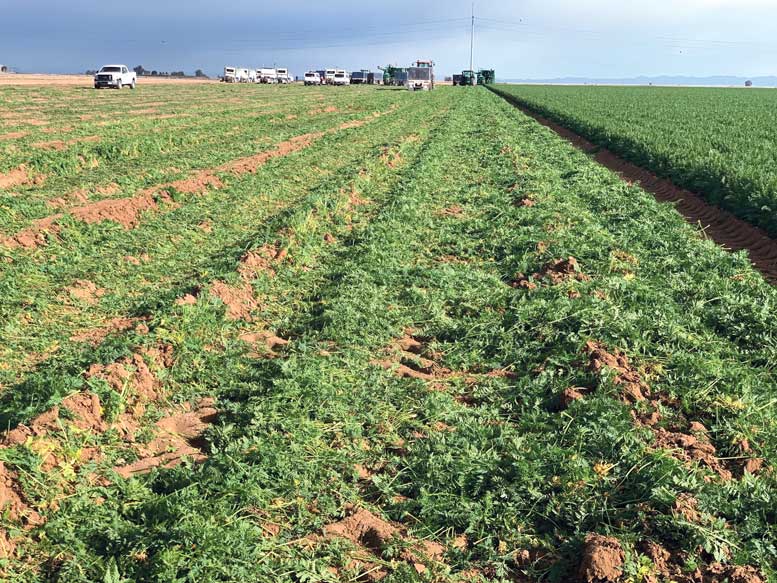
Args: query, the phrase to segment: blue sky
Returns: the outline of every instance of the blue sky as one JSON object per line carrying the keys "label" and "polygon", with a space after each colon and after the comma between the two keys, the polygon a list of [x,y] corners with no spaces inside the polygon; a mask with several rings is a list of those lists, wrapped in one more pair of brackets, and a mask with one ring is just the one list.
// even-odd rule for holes
{"label": "blue sky", "polygon": [[[417,0],[367,1],[348,0],[263,2],[254,0],[132,0],[0,0],[0,62],[26,72],[81,72],[110,61],[143,66],[149,69],[220,72],[225,64],[250,67],[285,65],[298,75],[310,68],[337,66],[354,70],[388,63],[405,64],[417,58],[434,58],[440,73],[448,74],[466,67],[469,60],[469,0]],[[772,33],[777,16],[777,0],[481,0],[476,3],[476,67],[495,68],[500,78],[547,78],[569,76],[606,77],[631,77],[641,75],[769,75],[777,73],[777,42]]]}

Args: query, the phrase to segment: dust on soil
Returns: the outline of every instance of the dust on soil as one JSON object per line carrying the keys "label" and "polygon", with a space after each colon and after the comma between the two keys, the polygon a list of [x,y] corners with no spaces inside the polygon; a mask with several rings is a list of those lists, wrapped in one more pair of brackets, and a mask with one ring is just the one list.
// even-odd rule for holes
{"label": "dust on soil", "polygon": [[619,580],[623,572],[624,553],[619,541],[612,537],[608,537],[593,533],[589,533],[585,539],[583,554],[578,573],[581,580],[590,583],[614,583]]}

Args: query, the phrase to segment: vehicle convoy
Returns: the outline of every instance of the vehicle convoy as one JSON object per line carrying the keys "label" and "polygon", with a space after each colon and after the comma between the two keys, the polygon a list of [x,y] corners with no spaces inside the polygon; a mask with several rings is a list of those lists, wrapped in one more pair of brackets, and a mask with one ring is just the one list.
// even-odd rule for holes
{"label": "vehicle convoy", "polygon": [[341,70],[337,69],[335,73],[332,84],[339,86],[351,85],[350,75],[344,70]]}
{"label": "vehicle convoy", "polygon": [[407,78],[405,82],[405,86],[408,90],[415,91],[421,90],[426,91],[434,89],[434,62],[429,60],[419,60],[412,66],[407,69]]}
{"label": "vehicle convoy", "polygon": [[126,65],[107,65],[102,67],[94,77],[94,89],[113,87],[111,88],[121,89],[125,86],[129,86],[132,90],[136,88],[137,76],[135,71],[129,70]]}
{"label": "vehicle convoy", "polygon": [[318,71],[307,71],[304,76],[304,85],[308,86],[309,85],[322,85],[322,77]]}

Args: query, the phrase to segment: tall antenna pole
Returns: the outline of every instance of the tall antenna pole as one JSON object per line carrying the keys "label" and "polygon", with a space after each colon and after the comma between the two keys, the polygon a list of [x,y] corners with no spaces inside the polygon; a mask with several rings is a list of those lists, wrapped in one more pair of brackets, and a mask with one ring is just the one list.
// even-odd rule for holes
{"label": "tall antenna pole", "polygon": [[475,70],[473,69],[474,63],[474,45],[475,23],[475,14],[474,7],[475,5],[473,1],[472,5],[472,9],[471,32],[471,40],[470,63],[470,71]]}

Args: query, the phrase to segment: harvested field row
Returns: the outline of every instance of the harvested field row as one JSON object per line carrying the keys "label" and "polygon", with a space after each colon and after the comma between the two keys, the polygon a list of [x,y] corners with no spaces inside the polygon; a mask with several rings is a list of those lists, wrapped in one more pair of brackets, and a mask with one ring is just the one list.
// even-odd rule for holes
{"label": "harvested field row", "polygon": [[549,128],[581,150],[592,155],[595,161],[618,174],[626,181],[637,184],[642,188],[656,196],[659,201],[675,203],[678,210],[689,222],[702,228],[705,234],[718,244],[733,251],[746,251],[754,267],[759,271],[772,283],[777,283],[777,242],[764,231],[722,209],[704,201],[700,196],[678,187],[668,180],[659,178],[654,174],[620,158],[608,150],[596,146],[584,138],[523,106],[507,94],[497,92],[541,124]]}
{"label": "harvested field row", "polygon": [[[375,104],[395,99],[397,110],[364,126],[322,136],[313,143],[140,223],[134,230],[100,224],[34,252],[14,255],[4,309],[20,322],[3,331],[13,360],[33,352],[19,331],[32,324],[44,349],[56,339],[56,352],[6,379],[0,413],[11,430],[0,455],[10,510],[2,521],[6,577],[13,581],[348,581],[583,581],[763,582],[774,576],[770,550],[777,435],[773,403],[777,294],[741,256],[728,254],[704,239],[671,208],[614,175],[490,92],[449,90],[420,94],[374,92]],[[69,281],[84,322],[110,315],[111,330],[69,341],[74,328],[54,318],[60,281]]]}

